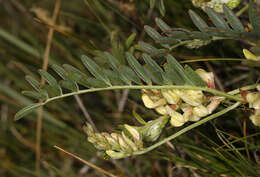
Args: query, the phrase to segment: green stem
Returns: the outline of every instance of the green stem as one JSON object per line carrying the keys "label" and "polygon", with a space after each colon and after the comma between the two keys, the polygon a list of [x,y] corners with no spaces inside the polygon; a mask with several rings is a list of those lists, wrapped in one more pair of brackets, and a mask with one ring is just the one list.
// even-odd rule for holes
{"label": "green stem", "polygon": [[243,99],[240,97],[225,93],[225,92],[220,91],[206,87],[187,86],[183,85],[182,86],[178,85],[174,85],[156,86],[152,86],[134,85],[130,85],[128,86],[113,86],[105,88],[93,88],[70,93],[65,94],[58,96],[50,98],[44,101],[43,105],[51,101],[62,98],[71,96],[76,95],[92,92],[110,90],[131,89],[182,89],[199,90],[211,93],[215,95],[222,96],[229,99],[241,102],[243,102]]}
{"label": "green stem", "polygon": [[224,114],[236,108],[242,104],[239,101],[231,106],[220,111],[205,118],[189,126],[184,128],[176,133],[151,146],[142,151],[138,151],[133,153],[133,155],[140,155],[148,152],[152,150],[153,150],[163,144],[170,141],[183,134],[191,130],[192,129],[197,127],[207,122]]}
{"label": "green stem", "polygon": [[245,86],[241,88],[236,89],[232,91],[228,92],[228,94],[232,95],[239,94],[241,89],[241,91],[251,90],[256,88],[258,84],[253,84],[251,85]]}

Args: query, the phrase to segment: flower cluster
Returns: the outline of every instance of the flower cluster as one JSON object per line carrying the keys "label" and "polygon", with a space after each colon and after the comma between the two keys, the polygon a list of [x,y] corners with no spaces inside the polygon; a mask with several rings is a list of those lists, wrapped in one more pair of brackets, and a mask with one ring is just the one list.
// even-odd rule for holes
{"label": "flower cluster", "polygon": [[[201,90],[196,90],[174,89],[165,89],[159,90],[155,89],[151,90],[147,90],[143,89],[142,99],[144,104],[147,108],[154,109],[160,114],[165,115],[169,115],[171,118],[170,122],[172,126],[178,127],[189,121],[197,121],[201,118],[206,116],[212,113],[217,107],[221,101],[223,97],[206,97]],[[202,79],[206,83],[209,88],[215,88],[214,83],[214,77],[213,73],[204,71],[203,69],[199,69],[195,71]]]}
{"label": "flower cluster", "polygon": [[254,114],[250,116],[250,120],[252,121],[254,125],[259,126],[260,126],[260,85],[258,85],[257,88],[258,92],[251,92],[247,94],[246,98],[249,104],[249,107],[254,109]]}
{"label": "flower cluster", "polygon": [[203,46],[205,46],[211,43],[211,40],[207,40],[193,39],[195,40],[190,40],[188,44],[187,44],[184,46],[190,49],[195,49],[199,48]]}
{"label": "flower cluster", "polygon": [[124,129],[121,133],[112,133],[110,134],[105,132],[99,133],[95,133],[91,125],[87,123],[83,128],[84,132],[88,135],[88,141],[94,145],[97,149],[105,152],[110,158],[117,159],[129,156],[135,152],[139,151],[143,149],[143,141],[153,141],[157,140],[168,121],[168,117],[163,116],[155,120],[151,121],[140,127],[136,127],[125,124]]}
{"label": "flower cluster", "polygon": [[238,6],[241,1],[242,0],[206,0],[208,1],[204,0],[192,0],[193,5],[197,7],[199,7],[203,9],[206,9],[204,8],[209,7],[213,9],[217,12],[222,13],[223,11],[223,5],[225,4],[230,8],[232,9]]}

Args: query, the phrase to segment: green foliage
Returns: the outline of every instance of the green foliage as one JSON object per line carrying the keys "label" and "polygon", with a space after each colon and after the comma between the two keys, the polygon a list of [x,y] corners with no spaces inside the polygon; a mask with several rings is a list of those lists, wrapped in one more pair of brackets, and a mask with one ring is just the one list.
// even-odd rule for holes
{"label": "green foliage", "polygon": [[[1,115],[0,132],[0,176],[36,176],[35,165],[36,109],[43,105],[43,127],[41,145],[42,153],[41,176],[102,176],[97,170],[91,170],[79,164],[76,160],[55,151],[52,145],[58,145],[111,172],[118,176],[169,176],[173,174],[180,176],[259,176],[259,153],[259,128],[255,127],[247,118],[251,112],[245,104],[213,121],[213,116],[182,128],[166,127],[159,138],[157,144],[147,143],[149,149],[143,152],[136,152],[145,155],[114,161],[103,161],[83,133],[81,125],[85,122],[79,103],[75,101],[73,96],[78,95],[99,130],[111,131],[119,124],[145,125],[159,117],[153,111],[146,109],[140,101],[140,93],[131,89],[198,89],[209,95],[221,95],[227,99],[217,108],[217,113],[234,104],[232,100],[243,101],[240,93],[254,88],[249,84],[254,84],[260,75],[258,62],[247,62],[227,61],[231,58],[242,61],[242,46],[253,45],[252,52],[259,56],[259,26],[256,5],[251,0],[249,6],[249,23],[246,15],[237,16],[236,9],[232,11],[224,5],[224,14],[220,15],[208,8],[205,13],[191,9],[191,3],[187,1],[156,0],[142,1],[93,0],[83,1],[63,1],[57,24],[52,27],[56,30],[53,37],[48,72],[41,70],[39,75],[36,74],[42,63],[42,57],[45,47],[48,28],[47,23],[34,23],[30,11],[33,1],[27,0],[22,3],[14,1],[4,1],[0,9],[1,26],[0,31],[0,57],[0,109]],[[211,66],[226,90],[234,90],[228,93],[207,88],[205,84],[193,69]],[[195,40],[203,41],[202,46],[212,41],[225,39],[240,40],[235,43],[229,40],[218,42],[199,50],[189,50],[176,47],[194,45]],[[54,1],[47,1],[36,4],[51,11]],[[22,106],[26,106],[15,115],[15,120],[27,118],[17,122],[13,122],[14,115]],[[191,21],[200,31],[189,31],[192,27]],[[42,86],[39,81],[40,76],[46,81],[46,85]],[[124,108],[120,109],[123,100],[127,100]],[[70,27],[68,31],[64,31],[60,26]],[[129,88],[129,99],[124,98]],[[179,63],[191,62],[184,67]],[[149,35],[157,43],[152,44]],[[29,91],[29,84],[35,90]],[[191,17],[183,15],[187,11]],[[249,30],[244,29],[248,22]],[[208,14],[209,21],[203,14]],[[25,90],[21,96],[20,90]],[[202,61],[208,61],[207,65]],[[245,85],[250,85],[241,89]]]}

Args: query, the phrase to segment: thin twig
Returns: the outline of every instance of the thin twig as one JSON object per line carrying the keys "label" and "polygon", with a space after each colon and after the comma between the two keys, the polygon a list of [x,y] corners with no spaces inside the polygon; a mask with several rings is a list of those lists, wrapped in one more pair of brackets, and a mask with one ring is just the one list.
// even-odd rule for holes
{"label": "thin twig", "polygon": [[96,132],[98,132],[98,131],[91,117],[85,107],[82,101],[78,95],[76,95],[74,96],[80,108],[83,113],[83,114],[88,122],[90,123]]}
{"label": "thin twig", "polygon": [[10,130],[13,135],[24,145],[30,148],[34,151],[35,151],[35,144],[27,140],[17,131],[15,127],[12,126],[11,128],[10,126]]}
{"label": "thin twig", "polygon": [[129,92],[129,89],[127,89],[123,91],[122,96],[122,97],[119,102],[118,109],[119,113],[122,113],[124,109],[128,96]]}
{"label": "thin twig", "polygon": [[101,168],[81,158],[61,148],[55,145],[54,148],[55,148],[69,155],[78,160],[91,167],[97,170],[102,173],[112,177],[116,177],[116,176],[109,172],[104,170],[104,169]]}
{"label": "thin twig", "polygon": [[[40,176],[40,164],[41,146],[41,136],[42,122],[43,108],[42,106],[38,109],[37,120],[37,124],[36,147],[36,172],[38,177]],[[50,28],[48,34],[47,39],[46,46],[43,58],[43,62],[42,69],[45,71],[47,71],[50,50],[51,48],[52,37],[53,38],[54,29]],[[57,18],[58,14],[60,8],[61,0],[56,0],[51,23],[54,24]],[[45,80],[42,76],[41,78],[41,85],[43,85],[45,84]]]}

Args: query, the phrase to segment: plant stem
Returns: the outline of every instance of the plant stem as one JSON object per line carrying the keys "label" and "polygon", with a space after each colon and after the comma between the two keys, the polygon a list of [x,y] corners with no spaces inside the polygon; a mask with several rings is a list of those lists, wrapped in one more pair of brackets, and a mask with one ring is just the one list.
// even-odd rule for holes
{"label": "plant stem", "polygon": [[184,128],[176,133],[170,136],[155,144],[149,147],[142,151],[134,152],[133,155],[140,155],[148,152],[154,149],[167,142],[172,140],[177,137],[187,132],[192,129],[197,127],[207,122],[224,114],[236,108],[242,104],[239,101],[231,106],[220,111],[205,118],[189,126]]}
{"label": "plant stem", "polygon": [[241,97],[235,96],[230,94],[206,87],[201,87],[182,85],[174,85],[156,86],[149,85],[151,86],[135,85],[129,85],[127,86],[113,86],[105,88],[93,88],[82,90],[75,92],[65,94],[47,99],[43,104],[45,104],[51,101],[62,98],[74,95],[77,95],[92,92],[110,90],[131,89],[185,89],[196,90],[200,90],[211,93],[215,95],[222,96],[229,99],[234,100],[241,102],[243,102],[243,100]]}

